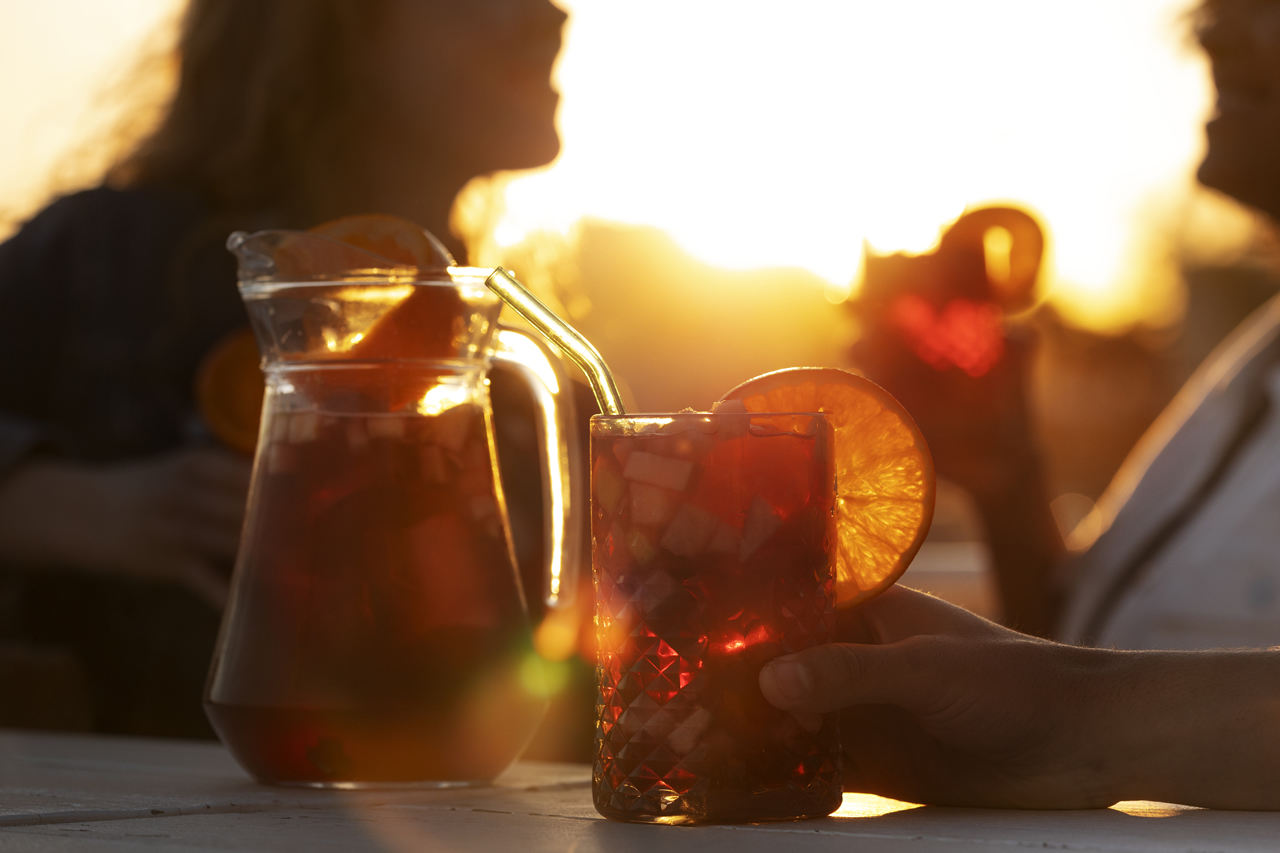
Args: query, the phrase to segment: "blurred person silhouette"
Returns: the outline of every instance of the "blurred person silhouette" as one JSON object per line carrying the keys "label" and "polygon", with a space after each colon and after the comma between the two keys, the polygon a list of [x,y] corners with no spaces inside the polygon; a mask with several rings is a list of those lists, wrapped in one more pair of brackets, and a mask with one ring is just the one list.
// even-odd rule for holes
{"label": "blurred person silhouette", "polygon": [[[939,373],[912,355],[885,329],[874,330],[858,345],[855,357],[870,375],[897,395],[918,420],[933,450],[939,474],[964,487],[975,498],[990,545],[1007,623],[1021,630],[1088,645],[1174,649],[1280,645],[1280,464],[1280,301],[1273,300],[1250,317],[1205,361],[1133,450],[1096,506],[1102,532],[1084,552],[1068,559],[1050,510],[1025,392],[1029,341],[1011,336],[1001,363],[979,379],[955,369]],[[1277,220],[1280,216],[1280,5],[1250,0],[1208,0],[1197,12],[1197,35],[1210,61],[1217,90],[1217,111],[1207,126],[1208,149],[1197,175],[1201,182]]]}
{"label": "blurred person silhouette", "polygon": [[[112,166],[102,186],[55,200],[0,247],[0,357],[7,365],[0,387],[0,639],[69,649],[84,672],[94,728],[103,732],[212,737],[201,708],[201,694],[244,513],[250,461],[212,443],[193,405],[193,376],[204,353],[230,332],[247,325],[225,239],[233,229],[303,228],[344,215],[373,212],[399,215],[429,228],[462,260],[466,250],[449,230],[450,209],[459,190],[476,175],[548,164],[560,151],[554,119],[559,96],[549,80],[567,15],[547,0],[191,0],[180,25],[177,88],[157,128]],[[541,533],[539,486],[509,485],[514,529]],[[499,376],[494,382],[495,407],[523,413],[529,404]],[[520,538],[532,578],[540,578],[542,543]],[[522,452],[520,430],[504,439],[498,415],[500,451]],[[519,458],[503,472],[525,479]],[[526,459],[537,459],[530,436]]]}
{"label": "blurred person silhouette", "polygon": [[[761,672],[760,687],[770,702],[796,714],[841,711],[846,787],[920,803],[1027,808],[1087,808],[1135,798],[1230,809],[1280,809],[1280,740],[1275,723],[1280,694],[1280,425],[1280,308],[1279,296],[1250,316],[1202,365],[1133,451],[1098,505],[1106,527],[1087,551],[1071,559],[1070,589],[1054,583],[1064,548],[1049,510],[1025,395],[1028,342],[1012,338],[999,365],[979,379],[927,367],[881,330],[874,330],[858,352],[869,373],[899,395],[927,434],[940,473],[968,489],[979,507],[995,560],[1008,623],[1044,635],[1057,627],[1070,646],[1016,633],[921,593],[898,588],[839,618],[838,642],[774,660]],[[1197,11],[1199,39],[1209,58],[1218,95],[1199,180],[1272,218],[1280,219],[1280,6],[1267,0],[1206,0]]]}

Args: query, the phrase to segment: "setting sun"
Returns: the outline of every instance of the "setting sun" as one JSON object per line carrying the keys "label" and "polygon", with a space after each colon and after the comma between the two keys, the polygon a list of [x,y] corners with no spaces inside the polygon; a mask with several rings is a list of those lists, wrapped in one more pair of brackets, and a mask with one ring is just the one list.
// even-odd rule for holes
{"label": "setting sun", "polygon": [[[925,250],[966,206],[999,199],[1022,203],[1045,219],[1052,239],[1047,288],[1070,319],[1102,329],[1167,318],[1176,289],[1143,265],[1159,261],[1156,248],[1186,206],[1210,204],[1193,194],[1191,177],[1202,146],[1200,127],[1210,107],[1210,86],[1185,18],[1187,0],[1061,2],[909,0],[893,3],[799,2],[786,7],[754,2],[733,4],[668,0],[645,5],[643,16],[607,0],[577,0],[561,65],[563,156],[548,171],[518,179],[507,188],[508,211],[495,236],[508,246],[539,229],[566,230],[583,215],[660,227],[702,261],[735,269],[788,266],[811,270],[840,291],[856,279],[864,239],[880,251]],[[1224,204],[1209,217],[1209,231],[1240,230],[1240,222]]]}
{"label": "setting sun", "polygon": [[[492,240],[509,248],[538,233],[568,234],[584,218],[657,227],[700,261],[734,270],[787,267],[810,271],[826,282],[828,298],[839,302],[856,284],[864,241],[879,251],[924,251],[965,207],[999,199],[1026,205],[1046,221],[1052,242],[1042,288],[1072,322],[1103,330],[1176,318],[1179,292],[1169,264],[1170,244],[1194,243],[1229,252],[1248,231],[1248,218],[1192,186],[1212,90],[1186,21],[1187,0],[1061,2],[912,0],[889,3],[802,0],[783,9],[775,4],[664,0],[636,8],[606,0],[565,0],[572,15],[559,68],[563,154],[551,168],[515,177],[505,188],[505,213],[493,227]],[[83,114],[150,32],[172,20],[178,0],[135,0],[107,15],[85,0],[11,3],[6,11],[23,25],[8,27],[0,77],[7,113],[0,163],[6,209],[22,215],[51,187],[48,174],[95,124]]]}

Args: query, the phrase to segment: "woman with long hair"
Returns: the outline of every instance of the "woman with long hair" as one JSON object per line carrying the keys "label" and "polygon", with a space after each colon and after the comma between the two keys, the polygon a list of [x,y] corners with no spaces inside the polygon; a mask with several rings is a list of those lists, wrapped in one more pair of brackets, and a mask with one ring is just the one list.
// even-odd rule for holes
{"label": "woman with long hair", "polygon": [[310,226],[341,215],[372,212],[400,215],[428,227],[462,258],[466,250],[448,226],[454,197],[470,179],[490,172],[546,165],[560,150],[554,120],[558,96],[550,81],[566,15],[546,0],[191,0],[180,25],[177,89],[157,128],[110,169],[102,186],[57,199],[0,248],[0,356],[10,367],[0,380],[0,639],[70,648],[86,678],[94,727],[101,731],[208,736],[199,698],[244,512],[249,461],[212,443],[195,410],[192,385],[197,365],[212,345],[247,322],[224,241],[231,230]]}

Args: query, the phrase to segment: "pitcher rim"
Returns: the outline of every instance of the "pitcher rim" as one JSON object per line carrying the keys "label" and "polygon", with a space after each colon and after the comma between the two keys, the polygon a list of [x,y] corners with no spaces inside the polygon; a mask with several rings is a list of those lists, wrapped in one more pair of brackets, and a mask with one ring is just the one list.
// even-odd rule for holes
{"label": "pitcher rim", "polygon": [[245,294],[269,294],[279,290],[312,287],[331,287],[335,285],[356,286],[412,286],[479,287],[489,293],[483,283],[493,272],[493,268],[454,266],[441,270],[420,270],[414,275],[388,275],[383,272],[364,275],[345,275],[332,278],[310,278],[294,280],[256,276],[238,278],[238,289]]}

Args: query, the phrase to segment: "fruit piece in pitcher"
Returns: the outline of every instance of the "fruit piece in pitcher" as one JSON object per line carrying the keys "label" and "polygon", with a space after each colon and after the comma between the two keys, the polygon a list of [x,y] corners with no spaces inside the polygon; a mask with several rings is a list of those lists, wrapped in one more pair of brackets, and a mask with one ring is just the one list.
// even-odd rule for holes
{"label": "fruit piece in pitcher", "polygon": [[760,376],[741,384],[725,395],[725,400],[741,400],[749,412],[826,412],[834,428],[837,489],[838,560],[837,565],[837,603],[843,607],[865,601],[892,585],[908,567],[928,531],[934,509],[935,478],[932,460],[925,440],[909,414],[887,391],[854,373],[832,368],[789,368]]}
{"label": "fruit piece in pitcher", "polygon": [[265,380],[259,366],[259,351],[252,332],[248,329],[240,329],[228,335],[206,354],[196,373],[196,397],[201,416],[212,433],[230,448],[251,455],[256,447]]}
{"label": "fruit piece in pitcher", "polygon": [[[455,332],[450,321],[457,313],[458,296],[452,288],[416,287],[401,301],[392,307],[363,332],[361,339],[350,347],[350,356],[362,359],[428,358],[450,357],[448,349]],[[346,217],[316,226],[312,231],[415,268],[419,279],[448,279],[447,270],[456,263],[449,252],[434,235],[409,220],[387,215],[361,215]]]}
{"label": "fruit piece in pitcher", "polygon": [[368,214],[343,217],[314,227],[311,232],[331,237],[401,264],[417,267],[421,271],[442,271],[455,264],[453,257],[436,237],[413,222],[403,218],[384,214]]}
{"label": "fruit piece in pitcher", "polygon": [[415,268],[326,235],[309,232],[280,232],[271,251],[273,265],[272,278],[283,281],[338,281],[354,276],[412,276]]}

